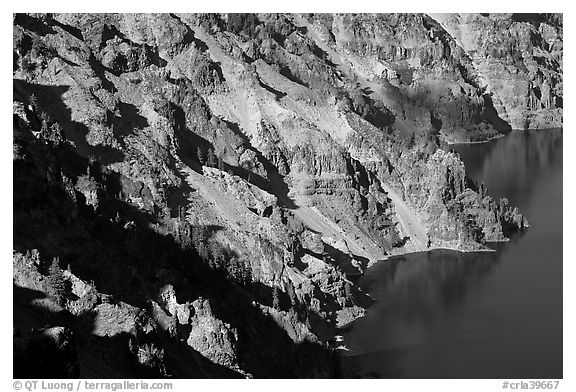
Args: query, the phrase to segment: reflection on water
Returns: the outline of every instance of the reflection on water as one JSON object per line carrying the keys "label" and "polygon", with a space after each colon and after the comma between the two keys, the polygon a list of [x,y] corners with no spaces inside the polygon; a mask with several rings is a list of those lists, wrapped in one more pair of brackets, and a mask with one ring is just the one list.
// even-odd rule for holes
{"label": "reflection on water", "polygon": [[508,243],[490,245],[497,251],[492,253],[461,253],[443,250],[423,252],[391,258],[372,267],[361,279],[360,284],[376,301],[364,317],[351,324],[345,333],[350,355],[344,363],[361,376],[376,377],[429,378],[562,378],[562,134],[559,130],[534,133],[514,133],[493,143],[454,147],[461,155],[472,178],[485,184],[492,195],[508,197],[512,203],[519,206],[533,225],[529,230],[512,238]]}
{"label": "reflection on water", "polygon": [[547,173],[552,168],[562,169],[562,129],[555,130],[524,132],[514,133],[494,142],[472,145],[463,145],[451,146],[455,151],[459,153],[466,166],[467,172],[470,177],[480,182],[484,181],[492,197],[506,197],[514,204],[524,208],[524,202],[529,200],[534,187],[539,185],[538,177]]}
{"label": "reflection on water", "polygon": [[398,309],[396,316],[409,323],[414,322],[426,324],[432,323],[437,315],[436,309],[441,305],[447,309],[463,301],[467,290],[472,285],[479,284],[483,277],[490,273],[498,259],[494,253],[483,253],[479,255],[474,255],[442,250],[427,252],[421,252],[405,256],[394,257],[370,271],[362,282],[365,290],[374,287],[371,294],[379,298],[384,297],[387,301],[392,302]]}

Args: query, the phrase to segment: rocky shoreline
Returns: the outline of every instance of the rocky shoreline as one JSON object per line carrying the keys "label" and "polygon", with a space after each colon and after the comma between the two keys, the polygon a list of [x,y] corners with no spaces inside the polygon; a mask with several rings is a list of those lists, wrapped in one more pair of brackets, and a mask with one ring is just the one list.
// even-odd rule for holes
{"label": "rocky shoreline", "polygon": [[[484,89],[497,87],[496,76],[476,63],[442,24],[429,15],[157,14],[15,14],[13,18],[14,328],[15,377],[38,377],[55,372],[62,377],[231,377],[286,378],[334,376],[330,343],[339,327],[362,315],[371,300],[353,281],[370,264],[394,254],[451,246],[460,250],[480,250],[487,241],[502,241],[529,223],[506,199],[494,200],[483,186],[470,180],[458,155],[439,147],[449,139],[499,136],[511,128],[504,118],[512,104],[538,117],[561,113],[561,24],[555,16],[539,22],[512,20],[514,27],[533,34],[507,38],[515,44],[540,33],[544,41],[532,44],[526,67],[532,81],[525,100],[493,102]],[[508,49],[490,56],[491,66],[508,63]],[[516,53],[527,48],[517,44],[512,51],[516,66],[523,71]]]}

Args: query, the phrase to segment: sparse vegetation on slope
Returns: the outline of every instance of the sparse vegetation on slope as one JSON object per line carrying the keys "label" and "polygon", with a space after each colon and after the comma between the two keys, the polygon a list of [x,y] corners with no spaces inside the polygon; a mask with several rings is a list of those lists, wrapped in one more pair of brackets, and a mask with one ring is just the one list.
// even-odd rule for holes
{"label": "sparse vegetation on slope", "polygon": [[[503,240],[512,232],[528,226],[524,217],[504,200],[498,202],[469,180],[457,155],[439,148],[445,140],[471,140],[496,135],[499,118],[471,80],[472,64],[448,33],[426,15],[364,16],[357,20],[348,15],[277,15],[19,14],[14,16],[13,148],[14,192],[14,222],[15,358],[21,364],[31,360],[42,369],[37,372],[17,364],[14,377],[234,377],[331,377],[337,374],[330,345],[337,328],[362,315],[370,300],[353,282],[368,265],[396,253],[440,247],[464,250],[480,249],[486,241]],[[419,44],[419,51],[401,46],[407,39]],[[57,363],[44,365],[56,349],[60,352]],[[44,347],[37,359],[32,352],[37,342]]]}

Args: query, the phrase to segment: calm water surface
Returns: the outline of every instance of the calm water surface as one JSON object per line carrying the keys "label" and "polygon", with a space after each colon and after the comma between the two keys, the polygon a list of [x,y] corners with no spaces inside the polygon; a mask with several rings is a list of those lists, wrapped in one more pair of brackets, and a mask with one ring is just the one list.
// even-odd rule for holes
{"label": "calm water surface", "polygon": [[362,376],[412,378],[562,378],[562,134],[560,130],[529,133],[513,133],[497,141],[486,144],[451,147],[460,153],[470,176],[479,183],[483,181],[492,197],[506,197],[524,213],[533,227],[513,237],[509,243],[491,245],[497,252],[468,254],[451,251],[433,251],[406,255],[378,263],[364,274],[359,284],[376,300],[365,316],[348,327],[345,336],[355,370]]}

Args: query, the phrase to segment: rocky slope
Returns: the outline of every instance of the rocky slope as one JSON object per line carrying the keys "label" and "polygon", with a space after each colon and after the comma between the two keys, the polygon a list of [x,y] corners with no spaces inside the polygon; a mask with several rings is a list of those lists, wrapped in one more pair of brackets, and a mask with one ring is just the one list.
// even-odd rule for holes
{"label": "rocky slope", "polygon": [[472,14],[433,16],[469,55],[475,69],[475,79],[480,87],[490,94],[499,117],[506,121],[514,129],[533,129],[562,127],[563,89],[562,65],[563,61],[563,15],[547,14]]}
{"label": "rocky slope", "polygon": [[[361,315],[369,300],[353,283],[365,267],[392,254],[441,247],[480,251],[486,241],[500,241],[528,224],[518,210],[488,196],[482,184],[471,183],[457,154],[439,147],[446,141],[486,139],[514,125],[493,102],[489,87],[496,76],[484,71],[452,34],[445,19],[420,15],[273,15],[18,14],[14,16],[14,332],[15,377],[40,377],[42,372],[70,377],[329,377],[337,375],[329,343],[338,327]],[[509,114],[515,108],[532,121],[561,113],[561,68],[547,104],[539,107],[499,98]]]}

